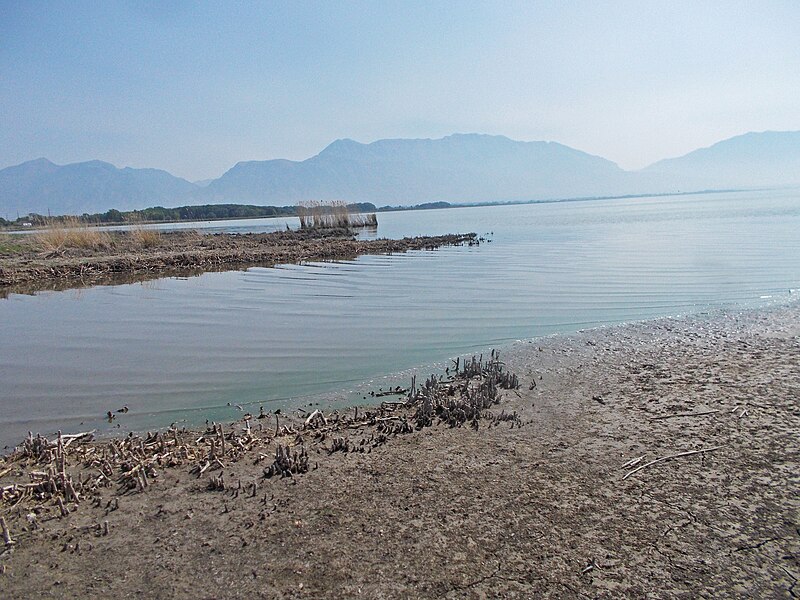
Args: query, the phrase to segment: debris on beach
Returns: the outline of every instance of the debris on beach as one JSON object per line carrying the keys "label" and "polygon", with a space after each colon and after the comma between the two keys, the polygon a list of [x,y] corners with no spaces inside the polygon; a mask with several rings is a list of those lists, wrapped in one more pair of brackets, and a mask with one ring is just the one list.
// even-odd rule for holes
{"label": "debris on beach", "polygon": [[[314,447],[329,454],[368,453],[399,435],[407,435],[438,424],[453,428],[468,424],[475,430],[483,420],[490,426],[508,422],[513,427],[522,425],[519,414],[503,410],[497,414],[491,411],[502,399],[501,390],[516,390],[520,385],[517,375],[507,371],[497,352],[493,350],[486,361],[483,356],[454,360],[454,369],[448,369],[446,375],[432,375],[419,387],[414,376],[408,388],[394,387],[390,393],[406,395],[397,401],[383,401],[378,405],[346,414],[335,411],[327,415],[318,408],[304,418],[274,413],[274,429],[262,421],[267,416],[262,407],[256,420],[249,415],[227,427],[217,423],[209,423],[203,432],[172,427],[165,431],[95,441],[94,431],[74,434],[59,434],[53,439],[31,433],[0,465],[0,477],[14,474],[15,482],[0,486],[0,508],[23,509],[37,527],[51,518],[65,518],[83,503],[99,503],[102,492],[110,490],[117,496],[143,492],[161,479],[164,469],[187,468],[189,473],[199,478],[209,473],[208,490],[227,490],[224,474],[232,464],[255,452],[255,463],[269,461],[263,472],[263,479],[295,477],[310,470],[310,449]],[[107,512],[118,506],[118,500],[107,504]],[[274,450],[266,451],[273,443]]]}

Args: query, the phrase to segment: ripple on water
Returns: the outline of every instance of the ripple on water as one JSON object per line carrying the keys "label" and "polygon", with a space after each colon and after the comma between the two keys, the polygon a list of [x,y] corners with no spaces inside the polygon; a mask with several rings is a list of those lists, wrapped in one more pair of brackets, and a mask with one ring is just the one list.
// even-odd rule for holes
{"label": "ripple on water", "polygon": [[122,428],[162,426],[179,419],[196,423],[208,418],[237,418],[226,404],[291,406],[322,394],[355,400],[364,381],[516,340],[605,324],[702,311],[710,307],[755,305],[797,295],[800,280],[800,202],[796,193],[784,191],[457,209],[380,214],[378,235],[391,237],[475,231],[493,240],[476,247],[463,247],[207,274],[197,277],[24,296],[13,295],[0,303],[0,443],[17,441],[29,428],[49,433],[59,427],[109,429],[100,416],[126,404],[132,410],[116,421]]}

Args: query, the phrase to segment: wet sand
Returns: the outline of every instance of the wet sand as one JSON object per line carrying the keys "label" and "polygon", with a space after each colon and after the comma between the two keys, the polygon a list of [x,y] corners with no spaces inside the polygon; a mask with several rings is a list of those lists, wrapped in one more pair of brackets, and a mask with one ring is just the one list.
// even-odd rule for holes
{"label": "wet sand", "polygon": [[[501,357],[519,378],[520,388],[499,391],[503,399],[476,422],[453,427],[434,419],[432,425],[417,430],[414,409],[392,405],[366,416],[364,407],[305,424],[307,414],[281,415],[262,419],[253,416],[249,437],[243,420],[224,427],[225,448],[216,432],[180,432],[115,444],[131,457],[116,459],[108,441],[69,444],[65,468],[77,481],[106,481],[66,501],[63,517],[56,497],[17,496],[10,488],[41,480],[44,465],[29,458],[0,462],[0,488],[6,489],[0,510],[14,541],[0,557],[0,593],[3,597],[382,598],[556,597],[561,598],[796,597],[800,588],[800,308],[794,305],[612,327],[520,344]],[[279,445],[307,453],[308,472],[264,478]],[[124,468],[159,453],[168,457],[151,469],[146,485]],[[99,475],[105,461],[116,465],[107,481]]]}

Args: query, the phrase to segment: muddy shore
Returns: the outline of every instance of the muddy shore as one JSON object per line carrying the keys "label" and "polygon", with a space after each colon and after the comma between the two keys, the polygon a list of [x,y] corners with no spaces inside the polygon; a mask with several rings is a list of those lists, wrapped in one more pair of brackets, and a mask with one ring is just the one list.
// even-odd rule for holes
{"label": "muddy shore", "polygon": [[286,231],[258,234],[223,234],[205,235],[192,231],[165,232],[153,237],[146,246],[136,243],[134,236],[123,232],[105,232],[102,244],[92,247],[65,247],[45,251],[36,246],[33,235],[16,240],[13,253],[0,254],[0,295],[14,292],[27,293],[47,289],[64,289],[124,281],[139,281],[173,275],[191,276],[204,271],[242,269],[250,267],[324,260],[351,259],[364,254],[385,254],[437,248],[442,246],[480,243],[477,235],[471,233],[436,236],[422,236],[399,239],[357,240],[349,230]]}
{"label": "muddy shore", "polygon": [[[487,369],[440,373],[426,394],[407,404],[410,391],[375,399],[390,401],[382,407],[327,414],[264,415],[198,432],[175,431],[113,441],[62,440],[64,465],[60,467],[58,443],[30,442],[28,456],[19,453],[0,461],[1,512],[12,541],[0,557],[0,593],[3,597],[382,598],[620,598],[797,597],[800,586],[800,304],[612,327],[518,345],[502,357],[505,381],[494,377],[499,400],[471,417],[452,401],[486,389]],[[422,373],[415,389],[426,390]]]}

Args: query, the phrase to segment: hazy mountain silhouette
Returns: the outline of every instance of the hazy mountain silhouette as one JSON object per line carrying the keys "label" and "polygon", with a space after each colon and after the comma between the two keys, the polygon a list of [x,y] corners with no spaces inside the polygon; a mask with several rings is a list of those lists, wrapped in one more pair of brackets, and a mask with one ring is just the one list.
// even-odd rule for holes
{"label": "hazy mountain silhouette", "polygon": [[276,160],[241,162],[206,187],[199,195],[207,201],[275,202],[283,204],[306,200],[342,200],[383,204],[412,204],[438,201],[461,202],[521,200],[624,192],[629,190],[627,174],[612,162],[553,142],[517,142],[505,137],[473,134],[458,134],[439,139],[392,139],[363,144],[348,139],[335,141],[317,155],[304,161]]}
{"label": "hazy mountain silhouette", "polygon": [[156,169],[119,169],[107,163],[96,161],[57,166],[43,158],[0,170],[0,217],[31,212],[65,214],[186,204],[239,203],[286,205],[306,200],[364,202],[380,205],[408,205],[441,201],[460,203],[488,201],[511,201],[791,185],[800,185],[800,132],[765,132],[744,134],[676,158],[660,161],[638,172],[626,172],[610,161],[554,142],[519,142],[502,136],[458,134],[439,139],[388,139],[365,144],[346,139],[335,141],[317,155],[303,161],[277,160],[240,162],[216,180],[194,184]]}
{"label": "hazy mountain silhouette", "polygon": [[698,149],[683,156],[659,161],[639,172],[647,176],[657,186],[668,189],[692,190],[714,188],[748,188],[762,186],[800,185],[800,131],[790,132],[768,132],[748,133],[721,141],[707,148]]}
{"label": "hazy mountain silhouette", "polygon": [[59,166],[43,158],[0,170],[0,213],[15,217],[33,212],[41,214],[81,214],[85,212],[103,212],[111,208],[126,210],[148,206],[178,202],[196,188],[193,184],[161,170],[149,169],[118,168],[102,161],[90,161]]}

